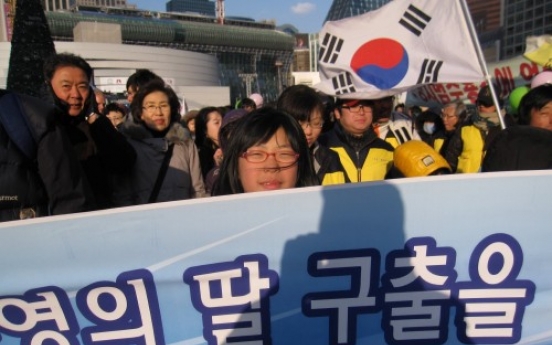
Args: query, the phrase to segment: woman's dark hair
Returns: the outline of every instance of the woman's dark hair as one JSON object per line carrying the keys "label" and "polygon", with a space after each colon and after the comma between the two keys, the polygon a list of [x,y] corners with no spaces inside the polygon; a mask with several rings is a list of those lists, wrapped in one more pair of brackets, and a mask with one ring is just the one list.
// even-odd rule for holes
{"label": "woman's dark hair", "polygon": [[76,67],[82,69],[85,73],[89,81],[91,80],[93,71],[90,65],[81,57],[73,54],[67,53],[61,53],[59,54],[54,54],[52,55],[44,61],[43,69],[45,81],[50,83],[56,70],[61,67]]}
{"label": "woman's dark hair", "polygon": [[133,118],[136,123],[144,124],[144,122],[141,118],[143,103],[146,96],[154,92],[162,92],[167,95],[171,111],[170,120],[170,124],[180,121],[180,115],[179,111],[181,106],[178,97],[171,87],[167,85],[161,80],[155,79],[141,87],[138,91],[132,102],[130,107]]}
{"label": "woman's dark hair", "polygon": [[223,114],[219,108],[215,107],[205,107],[200,109],[195,119],[195,143],[198,148],[206,144],[214,145],[214,142],[209,138],[207,138],[207,127],[208,117],[210,113],[214,112],[218,112],[222,116]]}
{"label": "woman's dark hair", "polygon": [[222,195],[243,193],[244,192],[238,171],[238,167],[240,156],[251,147],[259,144],[266,143],[276,133],[279,128],[283,128],[290,143],[292,148],[295,152],[299,153],[297,178],[296,187],[314,186],[319,184],[315,174],[307,142],[302,129],[298,122],[288,114],[270,107],[265,107],[256,110],[238,120],[228,143],[228,147],[224,152],[224,158],[220,170],[220,175],[213,191],[213,195]]}
{"label": "woman's dark hair", "polygon": [[533,109],[540,110],[550,102],[552,102],[552,84],[544,84],[530,90],[528,93],[523,96],[520,102],[519,108],[519,121],[518,119],[520,125],[529,125],[531,120],[531,112]]}
{"label": "woman's dark hair", "polygon": [[310,116],[314,110],[318,110],[320,113],[324,122],[328,120],[325,116],[326,115],[325,108],[322,97],[313,89],[311,87],[304,85],[294,85],[285,89],[279,97],[276,104],[277,109],[290,115],[299,122],[305,122],[310,120]]}

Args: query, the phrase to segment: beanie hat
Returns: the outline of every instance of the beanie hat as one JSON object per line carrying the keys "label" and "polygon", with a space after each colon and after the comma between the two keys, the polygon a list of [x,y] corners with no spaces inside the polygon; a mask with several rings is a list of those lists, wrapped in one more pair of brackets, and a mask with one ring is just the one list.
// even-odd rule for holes
{"label": "beanie hat", "polygon": [[430,146],[425,142],[418,140],[412,140],[402,144],[395,149],[394,154],[394,164],[399,171],[406,177],[417,177],[428,176],[440,169],[444,169],[451,173],[451,168],[445,159]]}

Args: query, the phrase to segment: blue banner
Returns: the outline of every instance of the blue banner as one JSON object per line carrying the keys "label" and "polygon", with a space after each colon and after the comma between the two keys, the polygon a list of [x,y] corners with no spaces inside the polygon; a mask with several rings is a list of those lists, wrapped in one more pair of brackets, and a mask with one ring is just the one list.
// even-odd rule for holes
{"label": "blue banner", "polygon": [[552,260],[550,233],[552,184],[552,172],[516,172],[444,176],[246,194],[133,207],[0,224],[0,344],[132,344],[149,345],[246,344],[552,344],[552,278],[548,265]]}

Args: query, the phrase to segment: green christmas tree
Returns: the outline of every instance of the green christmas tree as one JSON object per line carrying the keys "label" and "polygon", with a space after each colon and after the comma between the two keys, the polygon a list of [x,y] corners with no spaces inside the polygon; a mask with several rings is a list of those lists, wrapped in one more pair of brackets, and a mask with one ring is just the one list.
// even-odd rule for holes
{"label": "green christmas tree", "polygon": [[14,23],[7,84],[7,89],[17,92],[34,96],[40,96],[40,91],[44,82],[43,71],[44,60],[48,57],[55,53],[55,48],[44,12],[39,0],[20,0],[16,2],[16,9]]}

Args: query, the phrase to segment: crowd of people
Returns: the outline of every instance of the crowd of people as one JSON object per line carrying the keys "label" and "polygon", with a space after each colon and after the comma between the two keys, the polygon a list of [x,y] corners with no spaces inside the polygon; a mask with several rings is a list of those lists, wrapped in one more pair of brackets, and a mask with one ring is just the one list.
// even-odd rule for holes
{"label": "crowd of people", "polygon": [[287,87],[273,104],[264,104],[262,95],[255,93],[243,99],[235,106],[221,107],[209,106],[181,114],[181,105],[175,92],[156,74],[148,70],[139,70],[127,79],[128,108],[116,102],[107,103],[104,93],[90,86],[93,68],[78,55],[62,53],[53,56],[44,63],[45,86],[41,99],[2,90],[0,94],[0,173],[2,177],[0,201],[0,221],[4,221],[185,199],[320,185],[330,185],[429,175],[552,168],[552,79],[531,87],[521,100],[516,114],[507,112],[501,99],[496,107],[489,87],[481,88],[474,109],[459,100],[434,109],[396,104],[393,96],[376,99],[353,99],[325,96],[305,84]]}

